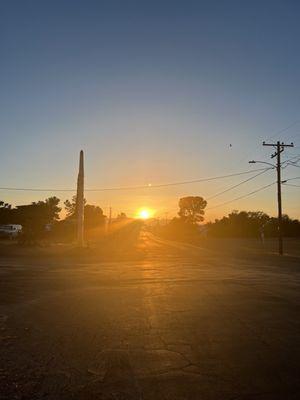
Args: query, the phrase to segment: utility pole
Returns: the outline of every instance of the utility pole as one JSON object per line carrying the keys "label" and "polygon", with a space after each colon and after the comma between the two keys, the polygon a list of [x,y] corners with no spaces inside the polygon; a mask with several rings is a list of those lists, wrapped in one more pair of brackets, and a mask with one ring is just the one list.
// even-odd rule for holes
{"label": "utility pole", "polygon": [[76,199],[77,219],[77,242],[79,247],[83,247],[84,241],[84,155],[82,149],[80,152],[79,166],[79,170],[77,184],[77,195]]}
{"label": "utility pole", "polygon": [[168,221],[168,212],[165,212],[165,225],[167,225]]}
{"label": "utility pole", "polygon": [[112,216],[112,207],[109,207],[109,217],[108,224],[108,228],[109,232],[111,230]]}
{"label": "utility pole", "polygon": [[276,157],[277,159],[276,167],[277,173],[277,191],[278,211],[278,250],[280,255],[284,254],[283,253],[283,245],[282,222],[282,209],[281,186],[281,156],[280,154],[284,151],[285,147],[294,147],[294,143],[288,144],[284,144],[284,142],[277,141],[276,143],[267,143],[263,142],[263,146],[271,146],[276,148],[276,149],[275,153],[271,155],[271,159],[272,158]]}

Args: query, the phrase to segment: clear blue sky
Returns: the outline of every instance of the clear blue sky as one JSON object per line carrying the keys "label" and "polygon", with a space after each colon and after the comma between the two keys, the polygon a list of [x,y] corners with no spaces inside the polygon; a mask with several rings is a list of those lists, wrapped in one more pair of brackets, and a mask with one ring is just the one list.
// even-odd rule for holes
{"label": "clear blue sky", "polygon": [[[300,4],[297,0],[247,1],[75,1],[1,1],[0,10],[0,186],[51,187],[75,187],[79,149],[84,149],[86,157],[86,184],[89,188],[171,182],[246,170],[252,167],[246,163],[250,158],[269,160],[270,148],[262,148],[261,141],[271,137],[294,142],[298,147],[285,153],[288,158],[300,153],[300,122],[276,137],[277,132],[299,120],[300,90]],[[188,194],[210,195],[242,179],[154,191],[88,194],[88,201],[132,213],[139,206],[149,206],[161,212],[176,207],[178,197]],[[210,218],[234,209],[263,209],[271,214],[277,210],[273,188],[266,192],[219,209]],[[211,206],[248,192],[273,180],[272,172],[211,202]],[[284,188],[285,211],[299,218],[300,189]],[[1,199],[17,204],[45,197],[50,193],[1,192]],[[285,177],[300,176],[299,168],[291,167],[284,170]],[[66,195],[57,194],[63,199]]]}

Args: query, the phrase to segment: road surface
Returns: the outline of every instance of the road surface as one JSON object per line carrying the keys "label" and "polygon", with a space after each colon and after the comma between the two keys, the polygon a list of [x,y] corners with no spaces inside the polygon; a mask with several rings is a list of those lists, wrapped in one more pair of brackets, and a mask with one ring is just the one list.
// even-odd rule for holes
{"label": "road surface", "polygon": [[300,365],[300,323],[299,312],[300,294],[299,290],[300,276],[297,262],[278,263],[275,258],[250,257],[165,241],[143,231],[138,239],[136,251],[144,257],[131,261],[55,262],[8,258],[1,258],[0,355],[0,399],[52,399],[158,400],[237,399],[300,399],[299,369]]}

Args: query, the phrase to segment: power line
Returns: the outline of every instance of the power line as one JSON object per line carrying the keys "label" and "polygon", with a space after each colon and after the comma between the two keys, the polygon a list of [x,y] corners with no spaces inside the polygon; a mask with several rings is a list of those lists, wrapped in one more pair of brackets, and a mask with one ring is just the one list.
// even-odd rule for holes
{"label": "power line", "polygon": [[287,166],[291,166],[300,168],[300,165],[296,165],[295,163],[288,163]]}
{"label": "power line", "polygon": [[[163,187],[176,186],[204,182],[227,178],[249,174],[259,171],[265,171],[267,168],[259,168],[261,169],[250,170],[242,172],[219,176],[206,178],[202,178],[193,180],[182,181],[163,184],[152,184],[136,186],[130,186],[105,188],[85,189],[85,192],[115,191],[130,190],[159,188]],[[20,191],[43,192],[76,192],[76,189],[59,189],[51,188],[53,189],[31,188],[5,187],[0,187],[0,190],[15,191]]]}
{"label": "power line", "polygon": [[164,187],[177,186],[196,183],[211,181],[215,180],[228,178],[238,176],[249,174],[254,172],[261,171],[265,170],[265,168],[260,168],[255,170],[236,173],[224,175],[213,177],[205,178],[201,178],[193,180],[182,181],[163,184],[152,184],[137,186],[120,187],[110,188],[88,189],[85,190],[87,191],[114,191],[125,190],[146,189],[159,188]]}
{"label": "power line", "polygon": [[[286,164],[284,168],[285,168],[290,165],[291,166],[300,167],[300,166],[296,164],[300,161],[300,154],[297,155],[289,159],[284,161],[285,165]],[[292,161],[293,160],[295,161]]]}
{"label": "power line", "polygon": [[300,177],[296,177],[292,178],[286,179],[282,182],[284,183],[288,181],[293,180],[300,179]]}
{"label": "power line", "polygon": [[[282,168],[283,169],[285,169],[290,166],[297,166],[295,167],[299,166],[297,164],[300,160],[300,159],[298,160],[297,160],[294,162],[289,162],[285,164]],[[283,163],[282,164],[283,166]]]}
{"label": "power line", "polygon": [[289,186],[296,187],[300,187],[300,185],[296,185],[287,183],[283,183],[284,186]]}
{"label": "power line", "polygon": [[[283,161],[282,164],[282,165],[289,162],[290,161],[294,159],[297,159],[297,157],[300,161],[300,154],[298,154],[288,159]],[[298,162],[298,161],[299,160],[295,161]]]}
{"label": "power line", "polygon": [[294,139],[299,137],[300,135],[300,133],[298,132],[296,133],[290,137],[290,140],[294,140]]}
{"label": "power line", "polygon": [[[294,126],[300,123],[300,120],[297,120],[292,123],[284,128],[280,130],[275,132],[272,136],[268,137],[267,140],[271,140],[278,136],[282,133],[287,131]],[[247,152],[248,155],[240,159],[237,164],[239,164],[246,159],[250,157],[250,152]],[[246,154],[245,152],[244,154]],[[252,154],[252,151],[251,152]]]}
{"label": "power line", "polygon": [[32,188],[26,188],[8,187],[0,187],[0,190],[15,191],[21,191],[40,192],[76,192],[76,189],[53,189],[55,188],[50,189]]}
{"label": "power line", "polygon": [[247,197],[252,195],[265,189],[275,184],[277,182],[272,182],[272,183],[259,188],[253,191],[246,194],[233,199],[222,203],[212,207],[207,208],[207,210],[209,210],[217,208],[222,206],[236,201]]}
{"label": "power line", "polygon": [[[206,200],[210,200],[234,189],[237,187],[238,187],[247,182],[252,180],[258,176],[259,176],[270,170],[274,169],[275,167],[274,168],[270,167],[272,168],[267,168],[255,175],[242,181],[235,185],[228,188],[209,197],[206,197]],[[290,165],[289,163],[287,166]],[[292,179],[294,179],[293,177]]]}
{"label": "power line", "polygon": [[207,198],[207,200],[210,200],[219,196],[236,188],[247,182],[252,180],[258,176],[262,175],[263,174],[269,170],[274,169],[272,168],[266,168],[266,169],[253,176],[242,181],[235,185],[230,187]]}
{"label": "power line", "polygon": [[294,126],[300,123],[300,120],[297,120],[295,121],[291,124],[281,130],[277,132],[272,136],[268,138],[267,139],[267,140],[271,140],[277,137],[282,133],[288,130]]}

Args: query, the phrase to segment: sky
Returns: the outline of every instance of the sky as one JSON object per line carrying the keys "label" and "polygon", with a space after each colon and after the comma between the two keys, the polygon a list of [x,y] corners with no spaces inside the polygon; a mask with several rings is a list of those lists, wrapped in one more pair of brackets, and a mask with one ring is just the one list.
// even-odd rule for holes
{"label": "sky", "polygon": [[[20,1],[0,2],[0,187],[52,189],[44,192],[0,190],[0,199],[15,205],[27,203],[55,195],[64,200],[72,196],[72,192],[59,192],[58,189],[73,189],[76,185],[79,151],[83,148],[85,155],[85,184],[87,189],[163,184],[242,172],[264,167],[247,163],[252,159],[271,162],[272,148],[262,146],[262,140],[294,142],[295,148],[284,150],[283,159],[300,155],[300,45],[300,5],[297,0],[235,1],[154,1],[100,1],[82,0]],[[248,178],[251,174],[214,181],[167,187],[116,191],[86,192],[87,202],[102,206],[106,213],[111,205],[114,215],[122,211],[133,216],[139,207],[151,207],[157,215],[175,215],[179,198],[188,195],[212,196]],[[206,220],[217,218],[233,210],[261,210],[276,215],[276,185],[246,198],[221,205],[277,180],[275,171],[271,170],[237,188],[208,201]],[[300,187],[284,186],[283,191],[283,212],[300,219]],[[289,166],[283,170],[283,180],[300,176],[299,167]]]}

